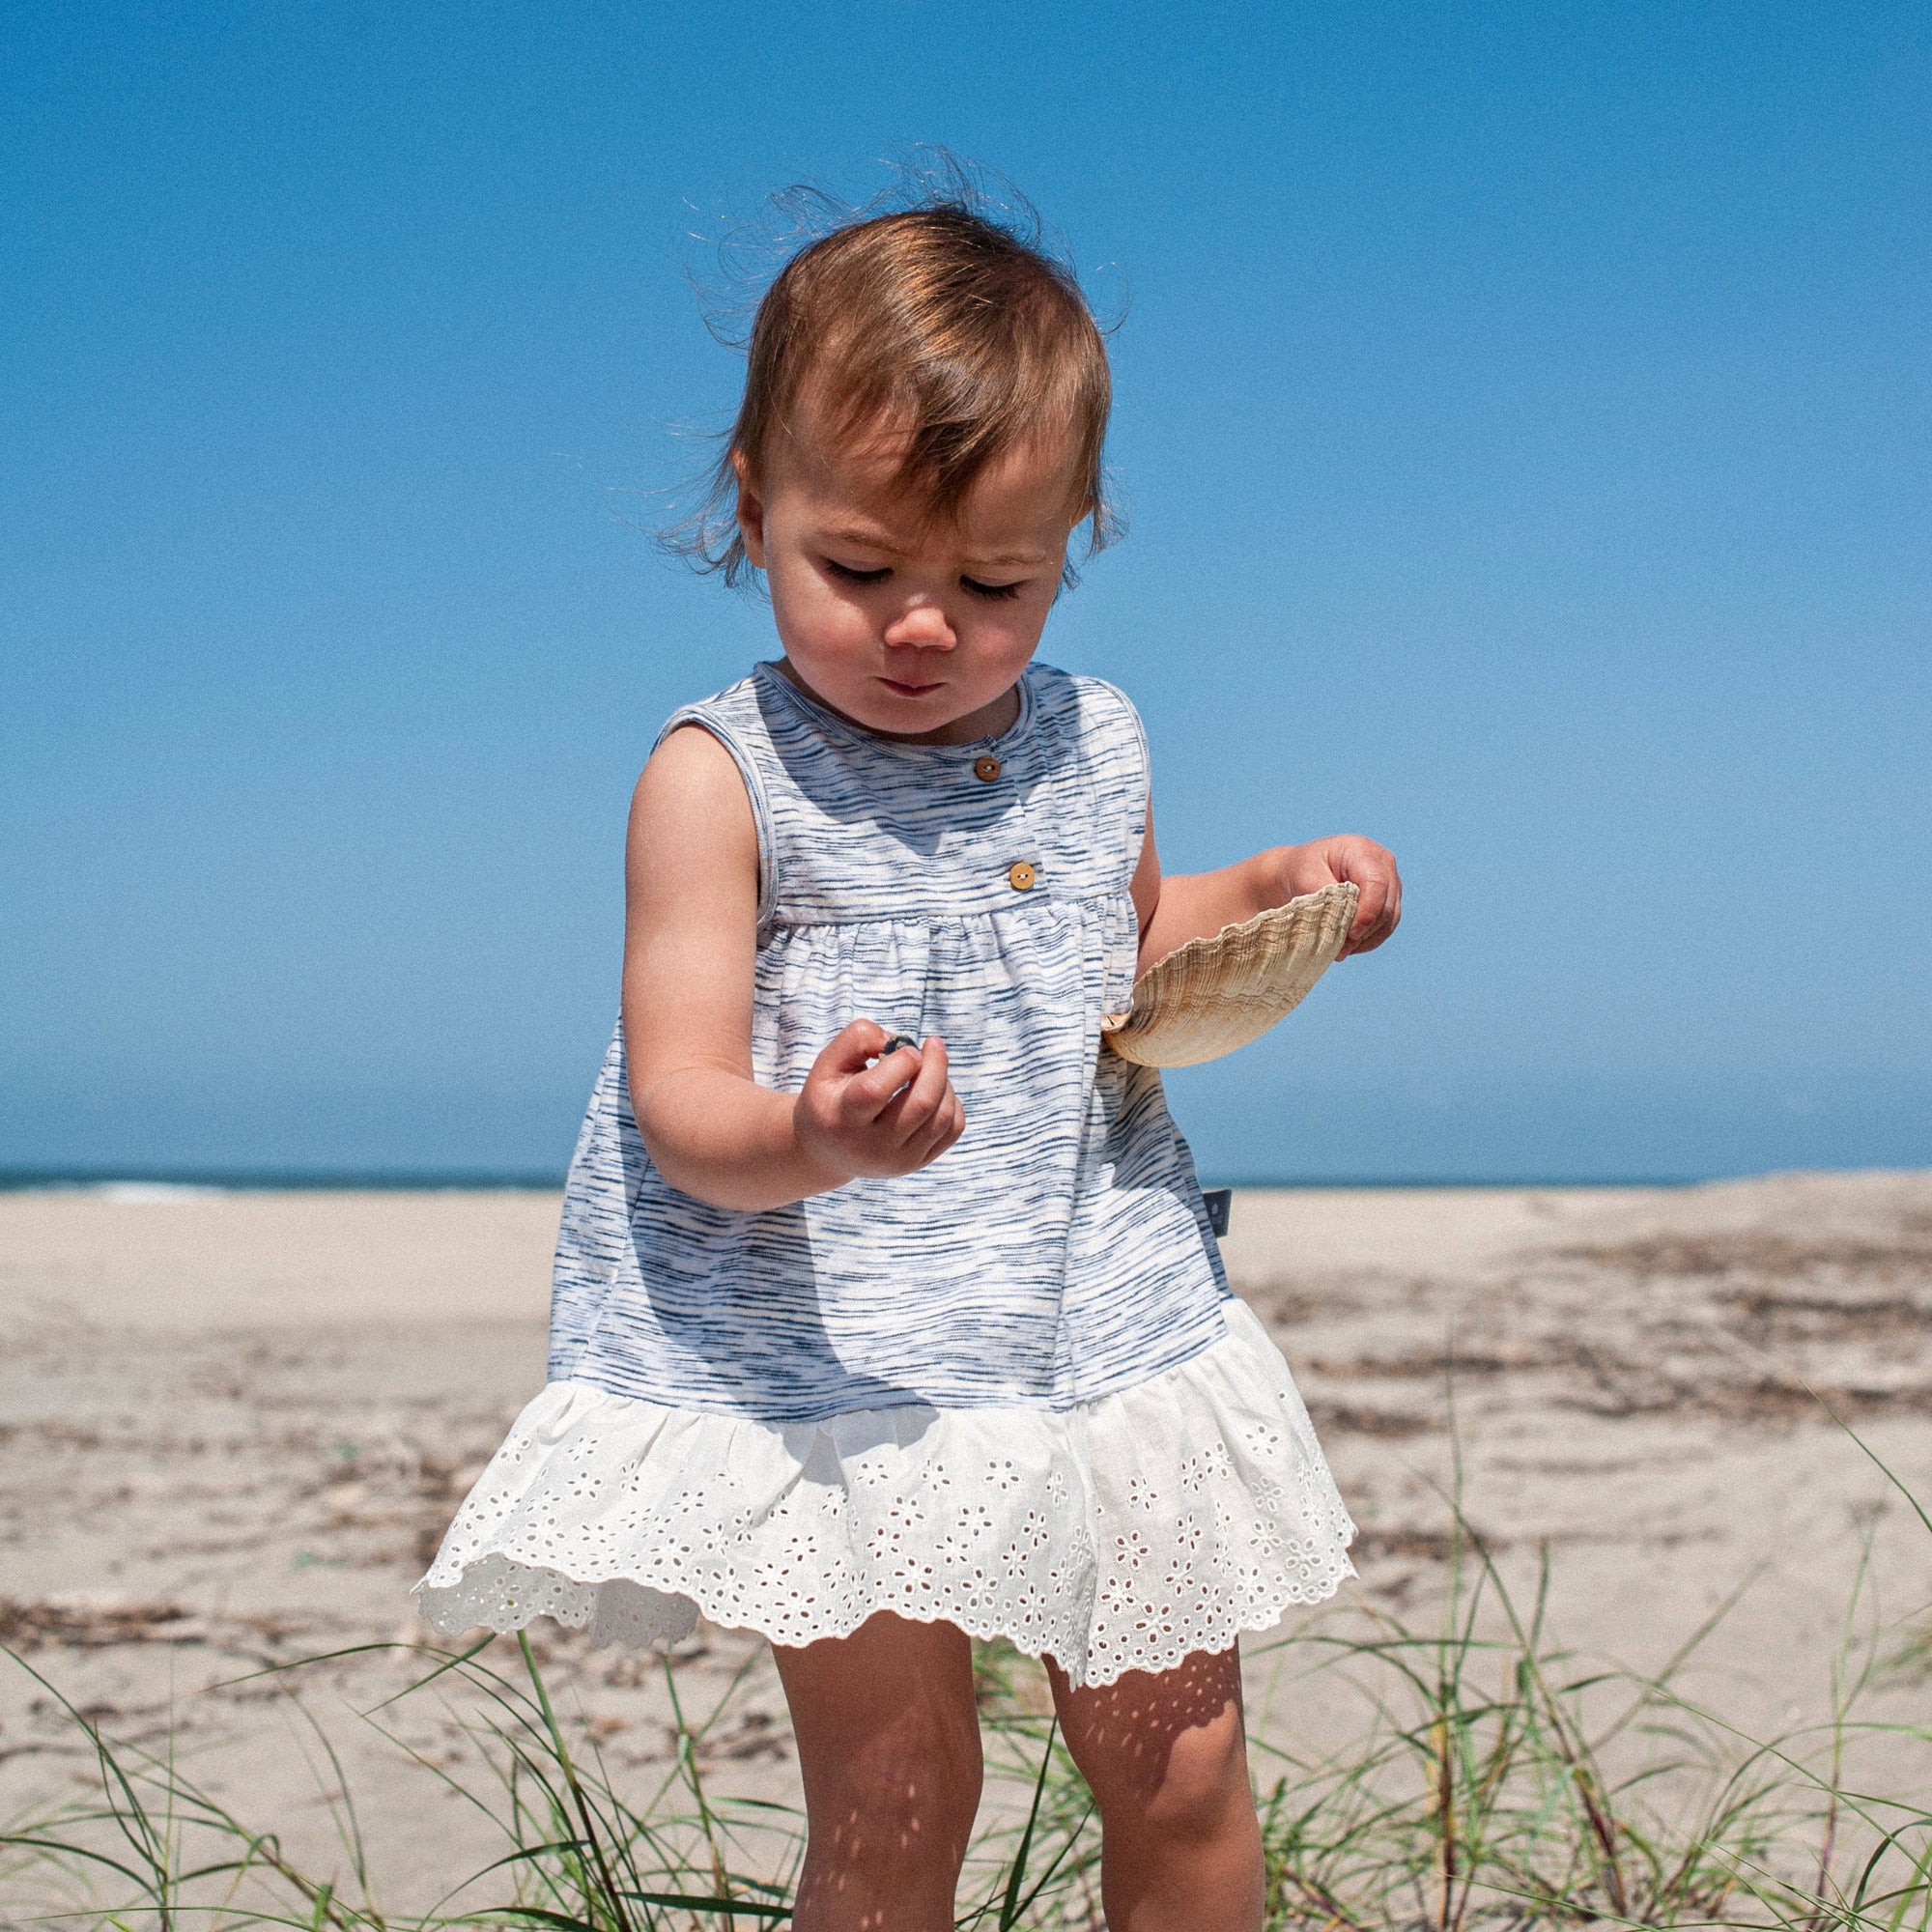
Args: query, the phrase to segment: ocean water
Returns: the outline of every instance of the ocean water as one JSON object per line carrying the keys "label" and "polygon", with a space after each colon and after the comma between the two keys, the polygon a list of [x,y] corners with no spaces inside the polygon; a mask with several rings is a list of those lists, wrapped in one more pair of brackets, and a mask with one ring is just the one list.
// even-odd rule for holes
{"label": "ocean water", "polygon": [[[1771,1073],[1721,1079],[1703,1073],[1621,1079],[1537,1071],[1369,1082],[1285,1065],[1244,1065],[1240,1057],[1166,1076],[1170,1102],[1209,1185],[1440,1185],[1677,1183],[1779,1170],[1932,1167],[1932,1076],[1912,1072]],[[150,1092],[102,1101],[88,1084],[30,1098],[18,1089],[0,1101],[0,1186],[287,1187],[554,1187],[562,1182],[589,1082],[573,1067],[536,1087],[476,1091]]]}
{"label": "ocean water", "polygon": [[[1757,1107],[1576,1100],[1556,1095],[1501,1095],[1460,1103],[1438,1095],[1290,1094],[1264,1112],[1239,1095],[1189,1092],[1177,1080],[1174,1108],[1191,1141],[1205,1185],[1335,1186],[1679,1185],[1771,1171],[1932,1168],[1932,1107],[1917,1092],[1870,1094],[1863,1104],[1797,1107],[1773,1096]],[[105,1199],[161,1204],[244,1189],[556,1189],[564,1180],[566,1155],[498,1161],[452,1158],[430,1138],[402,1150],[383,1135],[371,1150],[284,1147],[273,1163],[248,1158],[245,1143],[226,1150],[196,1134],[173,1151],[162,1140],[85,1161],[19,1158],[0,1170],[0,1189],[86,1188]],[[567,1150],[575,1121],[548,1137]]]}

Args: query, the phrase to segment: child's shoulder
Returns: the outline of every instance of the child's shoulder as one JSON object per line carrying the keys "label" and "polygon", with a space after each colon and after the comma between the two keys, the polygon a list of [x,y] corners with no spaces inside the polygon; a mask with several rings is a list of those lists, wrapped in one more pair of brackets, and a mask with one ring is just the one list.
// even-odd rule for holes
{"label": "child's shoulder", "polygon": [[1075,722],[1089,728],[1129,723],[1137,732],[1140,728],[1140,716],[1133,702],[1120,687],[1095,675],[1066,671],[1036,661],[1027,672],[1037,713],[1064,722]]}
{"label": "child's shoulder", "polygon": [[1036,717],[1067,745],[1075,758],[1120,770],[1128,784],[1144,789],[1148,781],[1150,754],[1144,724],[1132,700],[1117,685],[1096,676],[1069,672],[1037,663],[1028,672]]}
{"label": "child's shoulder", "polygon": [[654,748],[662,747],[672,734],[689,725],[701,725],[742,759],[746,750],[773,732],[775,701],[772,688],[782,687],[782,680],[767,675],[771,667],[760,664],[744,676],[712,693],[683,701],[665,719],[654,741]]}
{"label": "child's shoulder", "polygon": [[726,716],[754,711],[758,708],[760,689],[767,667],[758,664],[751,671],[717,691],[684,700],[671,715],[673,719],[714,713]]}

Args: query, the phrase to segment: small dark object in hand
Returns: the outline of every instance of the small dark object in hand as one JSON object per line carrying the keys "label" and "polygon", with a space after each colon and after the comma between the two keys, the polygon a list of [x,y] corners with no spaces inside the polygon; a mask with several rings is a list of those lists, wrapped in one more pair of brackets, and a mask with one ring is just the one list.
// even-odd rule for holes
{"label": "small dark object in hand", "polygon": [[911,1048],[917,1051],[920,1043],[911,1037],[903,1035],[895,1035],[884,1044],[875,1057],[875,1063],[903,1048]]}
{"label": "small dark object in hand", "polygon": [[1210,1229],[1218,1236],[1225,1236],[1229,1231],[1233,1190],[1229,1188],[1204,1190],[1203,1198]]}

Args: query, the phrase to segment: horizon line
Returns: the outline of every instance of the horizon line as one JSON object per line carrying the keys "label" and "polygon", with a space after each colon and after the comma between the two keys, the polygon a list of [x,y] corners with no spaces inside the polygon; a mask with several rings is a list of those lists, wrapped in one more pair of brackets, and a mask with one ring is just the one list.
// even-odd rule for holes
{"label": "horizon line", "polygon": [[[0,1168],[0,1193],[95,1191],[125,1187],[201,1189],[211,1192],[561,1192],[567,1179],[565,1170],[451,1168],[266,1169],[101,1165],[37,1168]],[[1414,1189],[1458,1190],[1558,1188],[1681,1188],[1800,1169],[1750,1169],[1644,1174],[1622,1172],[1431,1174],[1401,1172],[1230,1176],[1203,1173],[1204,1188],[1228,1187],[1242,1191],[1382,1190]],[[1865,1172],[1865,1166],[1803,1170],[1825,1172]]]}

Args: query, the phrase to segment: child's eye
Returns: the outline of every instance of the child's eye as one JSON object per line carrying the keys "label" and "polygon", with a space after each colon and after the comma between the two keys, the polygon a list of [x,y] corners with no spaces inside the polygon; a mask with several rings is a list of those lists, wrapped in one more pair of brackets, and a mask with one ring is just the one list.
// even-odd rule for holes
{"label": "child's eye", "polygon": [[858,584],[872,584],[884,581],[890,574],[889,567],[856,568],[826,558],[825,562],[829,573],[838,580]]}
{"label": "child's eye", "polygon": [[962,576],[960,581],[963,587],[980,597],[992,600],[1002,600],[1016,597],[1022,586],[1021,581],[999,584],[990,584]]}

